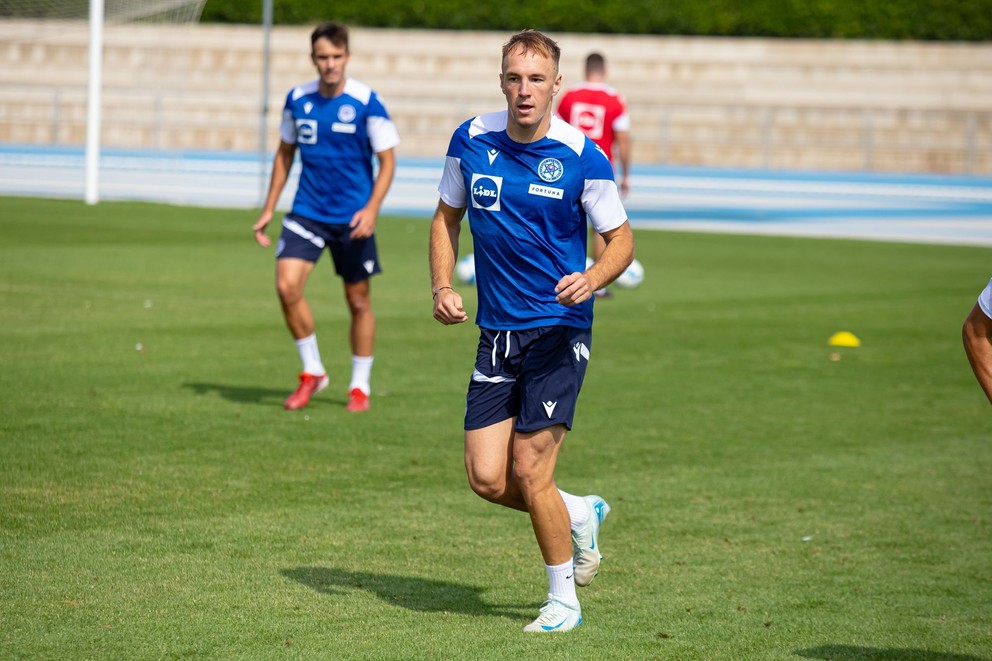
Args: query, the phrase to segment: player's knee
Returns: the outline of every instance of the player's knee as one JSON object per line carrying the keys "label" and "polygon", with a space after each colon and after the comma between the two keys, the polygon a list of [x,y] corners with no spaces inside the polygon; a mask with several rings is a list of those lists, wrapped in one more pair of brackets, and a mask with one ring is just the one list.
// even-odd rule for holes
{"label": "player's knee", "polygon": [[291,304],[299,301],[303,295],[303,287],[298,283],[291,280],[277,279],[276,286],[277,293],[281,301],[286,304]]}
{"label": "player's knee", "polygon": [[486,500],[493,502],[500,502],[506,492],[506,483],[503,475],[490,472],[482,471],[469,465],[467,467],[467,473],[469,485],[476,494]]}
{"label": "player's knee", "polygon": [[514,473],[521,490],[525,493],[532,493],[541,489],[551,483],[551,476],[546,469],[546,462],[542,462],[536,461],[525,455],[515,459],[514,469]]}
{"label": "player's knee", "polygon": [[353,293],[349,292],[346,298],[350,312],[354,316],[371,313],[371,301],[370,296],[366,293]]}
{"label": "player's knee", "polygon": [[495,503],[500,503],[503,499],[506,493],[505,484],[501,484],[493,481],[486,481],[475,479],[470,476],[469,481],[470,486],[477,495],[486,500]]}

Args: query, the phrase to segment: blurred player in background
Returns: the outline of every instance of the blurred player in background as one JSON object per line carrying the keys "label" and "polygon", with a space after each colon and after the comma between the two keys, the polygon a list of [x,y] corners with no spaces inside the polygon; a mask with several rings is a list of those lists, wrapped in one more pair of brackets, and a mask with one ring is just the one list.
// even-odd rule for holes
{"label": "blurred player in background", "polygon": [[[559,451],[571,424],[590,354],[594,291],[616,278],[632,262],[634,242],[609,161],[586,136],[553,114],[552,101],[560,87],[559,46],[541,32],[525,31],[514,35],[503,47],[500,84],[507,103],[506,110],[478,116],[462,124],[451,137],[439,189],[440,199],[431,225],[430,258],[435,319],[446,325],[467,322],[461,296],[451,287],[463,214],[468,211],[474,246],[480,335],[475,366],[468,389],[465,418],[465,461],[470,485],[478,495],[496,504],[529,513],[548,576],[550,594],[526,632],[569,631],[583,622],[575,587],[591,583],[600,566],[599,528],[611,509],[600,496],[577,496],[558,490],[554,476]],[[586,270],[586,217],[607,244],[601,259]]]}
{"label": "blurred player in background", "polygon": [[[316,27],[311,36],[311,57],[319,77],[292,90],[287,96],[280,132],[281,141],[275,157],[267,199],[253,228],[256,240],[263,248],[272,245],[266,231],[289,175],[297,149],[302,157],[302,172],[291,212],[285,216],[276,253],[276,285],[285,320],[297,346],[302,363],[298,388],[285,400],[285,409],[295,410],[307,406],[313,394],[327,387],[329,379],[319,353],[312,311],[303,293],[308,277],[326,247],[330,252],[337,273],[343,280],[345,298],[351,315],[350,336],[352,371],[346,408],[351,411],[368,410],[375,327],[370,290],[370,276],[381,272],[374,234],[378,213],[396,172],[394,148],[399,142],[398,133],[378,95],[368,86],[345,75],[350,56],[347,27],[330,21]],[[378,160],[378,173],[374,175],[373,156]]]}
{"label": "blurred player in background", "polygon": [[[594,52],[586,57],[584,82],[567,90],[560,100],[557,111],[561,118],[578,128],[590,138],[603,150],[610,162],[615,164],[615,153],[619,161],[619,191],[624,198],[629,192],[630,166],[630,121],[624,97],[614,88],[606,84],[606,67],[604,55]],[[595,261],[602,255],[605,245],[598,233],[590,231],[593,243],[592,256]],[[605,288],[597,291],[597,296],[606,296],[607,292]]]}
{"label": "blurred player in background", "polygon": [[990,280],[964,322],[962,333],[965,350],[973,370],[988,399],[992,402],[992,280]]}

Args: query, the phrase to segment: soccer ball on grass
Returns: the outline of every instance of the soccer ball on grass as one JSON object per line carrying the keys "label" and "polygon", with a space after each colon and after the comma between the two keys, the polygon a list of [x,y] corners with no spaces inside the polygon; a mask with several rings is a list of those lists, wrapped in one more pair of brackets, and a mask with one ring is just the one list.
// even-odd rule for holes
{"label": "soccer ball on grass", "polygon": [[476,276],[475,273],[475,263],[474,254],[470,253],[460,258],[457,262],[455,268],[455,275],[460,282],[470,285],[475,283]]}
{"label": "soccer ball on grass", "polygon": [[624,272],[615,280],[615,284],[619,287],[627,289],[632,289],[637,287],[644,281],[644,266],[635,258]]}

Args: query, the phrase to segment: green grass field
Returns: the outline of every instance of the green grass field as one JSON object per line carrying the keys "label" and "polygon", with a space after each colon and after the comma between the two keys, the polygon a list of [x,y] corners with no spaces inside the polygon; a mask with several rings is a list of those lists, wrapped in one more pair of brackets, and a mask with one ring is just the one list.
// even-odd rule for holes
{"label": "green grass field", "polygon": [[[473,325],[445,329],[431,319],[426,219],[384,218],[378,231],[385,272],[373,286],[379,326],[371,412],[351,415],[343,410],[350,362],[341,287],[328,263],[320,264],[308,289],[332,383],[304,412],[281,409],[300,366],[273,292],[273,256],[252,241],[253,212],[0,198],[0,658],[7,659],[873,659],[974,661],[992,656],[992,414],[961,350],[960,325],[992,271],[992,249],[638,231],[638,257],[648,270],[645,285],[598,304],[592,358],[575,423],[558,466],[559,485],[575,493],[601,493],[614,507],[601,539],[606,559],[597,582],[580,592],[586,623],[570,635],[524,635],[548,587],[527,517],[485,503],[468,489],[462,464],[461,419],[477,334]],[[826,339],[840,329],[860,336],[861,348],[831,349]],[[474,291],[462,289],[474,313]]]}

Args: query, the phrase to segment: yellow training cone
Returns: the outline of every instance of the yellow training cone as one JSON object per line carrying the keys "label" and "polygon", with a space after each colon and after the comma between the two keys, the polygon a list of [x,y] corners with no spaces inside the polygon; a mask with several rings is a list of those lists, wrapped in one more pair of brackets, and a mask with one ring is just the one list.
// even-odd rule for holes
{"label": "yellow training cone", "polygon": [[829,338],[828,343],[830,346],[851,347],[858,347],[861,343],[860,339],[852,333],[847,331],[841,331],[834,334]]}

